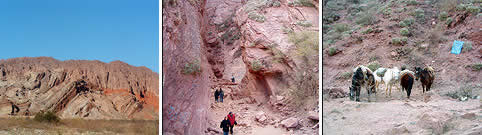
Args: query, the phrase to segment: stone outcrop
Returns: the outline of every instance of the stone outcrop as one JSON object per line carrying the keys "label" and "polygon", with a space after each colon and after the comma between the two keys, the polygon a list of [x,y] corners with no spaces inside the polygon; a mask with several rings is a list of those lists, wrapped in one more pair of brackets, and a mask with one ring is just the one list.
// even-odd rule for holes
{"label": "stone outcrop", "polygon": [[33,115],[40,111],[53,111],[63,118],[113,119],[158,119],[159,92],[158,87],[158,74],[145,67],[135,67],[120,61],[115,61],[108,63],[104,63],[99,61],[75,60],[60,61],[49,57],[24,57],[20,58],[7,59],[0,61],[0,115],[7,115],[10,105],[6,100],[11,100],[20,107],[20,113],[24,115]]}

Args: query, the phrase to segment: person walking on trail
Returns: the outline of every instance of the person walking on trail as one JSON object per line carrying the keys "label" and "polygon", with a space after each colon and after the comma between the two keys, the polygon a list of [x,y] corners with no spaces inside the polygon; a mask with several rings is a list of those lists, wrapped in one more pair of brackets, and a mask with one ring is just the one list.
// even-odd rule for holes
{"label": "person walking on trail", "polygon": [[214,95],[215,97],[215,102],[218,102],[218,98],[220,93],[219,93],[218,89],[215,89]]}
{"label": "person walking on trail", "polygon": [[234,84],[235,82],[235,78],[233,73],[232,76],[231,80]]}
{"label": "person walking on trail", "polygon": [[233,134],[233,131],[234,125],[237,125],[237,122],[236,122],[234,113],[230,112],[229,113],[227,117],[230,123],[230,133]]}
{"label": "person walking on trail", "polygon": [[227,117],[224,117],[223,121],[221,123],[220,128],[224,129],[223,130],[223,135],[228,135],[229,131],[230,123]]}
{"label": "person walking on trail", "polygon": [[220,102],[223,102],[224,94],[224,93],[222,89],[221,87],[219,92]]}

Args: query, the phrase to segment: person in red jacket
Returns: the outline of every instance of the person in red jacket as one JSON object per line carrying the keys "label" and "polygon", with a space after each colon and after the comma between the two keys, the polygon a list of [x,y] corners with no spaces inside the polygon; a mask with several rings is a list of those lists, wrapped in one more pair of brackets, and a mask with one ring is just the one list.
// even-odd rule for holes
{"label": "person in red jacket", "polygon": [[229,112],[228,116],[227,116],[230,123],[230,133],[233,134],[233,129],[234,125],[237,125],[237,122],[236,122],[234,113],[230,112]]}

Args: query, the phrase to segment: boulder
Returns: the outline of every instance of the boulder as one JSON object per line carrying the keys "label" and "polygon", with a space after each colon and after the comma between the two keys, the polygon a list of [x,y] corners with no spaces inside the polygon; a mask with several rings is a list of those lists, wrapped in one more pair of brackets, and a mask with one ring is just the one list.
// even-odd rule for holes
{"label": "boulder", "polygon": [[308,116],[307,118],[311,120],[314,120],[319,121],[319,117],[318,113],[314,112],[310,112],[309,111]]}
{"label": "boulder", "polygon": [[287,119],[282,121],[281,124],[283,127],[290,128],[296,128],[299,124],[299,120],[296,118],[295,118],[291,117],[293,118],[289,118]]}
{"label": "boulder", "polygon": [[258,112],[255,117],[256,121],[260,122],[261,123],[265,123],[267,119],[266,114],[265,116],[265,112],[261,112],[263,111],[259,112]]}
{"label": "boulder", "polygon": [[448,114],[442,113],[438,113],[430,112],[432,113],[427,113],[423,114],[419,121],[417,122],[418,126],[427,129],[432,129],[433,133],[438,134],[442,134],[446,129],[443,128],[449,127],[449,123],[450,117]]}
{"label": "boulder", "polygon": [[476,116],[475,113],[467,113],[461,116],[461,117],[465,119],[474,120]]}

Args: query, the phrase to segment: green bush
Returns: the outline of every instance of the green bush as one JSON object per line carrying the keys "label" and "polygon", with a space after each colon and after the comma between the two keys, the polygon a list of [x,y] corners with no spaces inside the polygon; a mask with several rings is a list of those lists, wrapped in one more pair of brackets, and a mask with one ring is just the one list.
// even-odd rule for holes
{"label": "green bush", "polygon": [[342,33],[346,31],[350,30],[350,28],[348,24],[344,23],[337,23],[339,24],[334,24],[333,27],[334,30],[339,33]]}
{"label": "green bush", "polygon": [[345,80],[350,78],[351,77],[352,77],[353,72],[345,72],[341,74],[340,75],[338,78],[339,79],[345,79]]}
{"label": "green bush", "polygon": [[312,23],[308,21],[304,20],[306,21],[299,21],[295,24],[305,27],[311,27],[312,25]]}
{"label": "green bush", "polygon": [[463,52],[467,52],[473,49],[472,46],[472,42],[468,41],[467,41],[463,44],[462,51]]}
{"label": "green bush", "polygon": [[482,68],[482,63],[478,63],[470,65],[469,66],[473,69],[471,70],[478,71]]}
{"label": "green bush", "polygon": [[249,13],[248,14],[248,18],[256,21],[257,22],[263,23],[264,22],[266,18],[264,17],[265,16],[256,12],[251,12]]}
{"label": "green bush", "polygon": [[438,8],[442,11],[449,12],[454,9],[456,8],[457,4],[457,0],[441,0],[437,5]]}
{"label": "green bush", "polygon": [[377,70],[380,66],[379,63],[375,62],[372,62],[368,65],[367,66],[368,68],[373,71]]}
{"label": "green bush", "polygon": [[50,111],[46,111],[48,112],[43,113],[45,112],[40,112],[35,115],[34,120],[40,122],[57,123],[60,121],[60,118],[54,113]]}
{"label": "green bush", "polygon": [[402,38],[392,38],[392,44],[395,45],[401,45],[405,44],[408,40],[408,38],[404,37]]}
{"label": "green bush", "polygon": [[251,69],[254,71],[259,71],[262,67],[261,63],[257,60],[253,60],[255,61],[251,61]]}
{"label": "green bush", "polygon": [[274,1],[276,2],[273,2],[273,6],[276,7],[280,7],[281,5],[282,4],[278,1]]}
{"label": "green bush", "polygon": [[453,21],[453,19],[452,18],[448,18],[445,23],[446,25],[450,25]]}
{"label": "green bush", "polygon": [[184,65],[182,72],[184,74],[190,74],[195,75],[201,72],[200,62],[198,60],[194,60],[194,61],[189,62]]}
{"label": "green bush", "polygon": [[479,6],[471,5],[470,5],[466,7],[466,11],[470,12],[471,13],[479,13],[480,11],[480,10]]}
{"label": "green bush", "polygon": [[408,19],[404,19],[404,20],[399,22],[399,26],[402,27],[409,27],[416,21],[412,18],[406,18]]}
{"label": "green bush", "polygon": [[440,21],[445,21],[448,17],[448,13],[444,11],[440,13],[438,18],[439,18]]}
{"label": "green bush", "polygon": [[410,31],[406,28],[402,28],[401,30],[400,28],[400,35],[405,36],[409,36],[410,35]]}
{"label": "green bush", "polygon": [[374,24],[377,20],[376,16],[372,13],[374,12],[366,11],[368,12],[362,12],[357,15],[358,16],[356,20],[354,21],[358,24],[363,25],[370,25]]}
{"label": "green bush", "polygon": [[410,0],[407,2],[407,6],[412,5],[418,5],[419,3],[415,0]]}
{"label": "green bush", "polygon": [[424,10],[419,8],[415,10],[412,14],[413,16],[419,19],[420,18],[424,18],[425,17],[424,12]]}
{"label": "green bush", "polygon": [[336,48],[332,47],[330,47],[328,53],[329,56],[332,56],[336,54]]}
{"label": "green bush", "polygon": [[288,38],[290,42],[294,43],[296,47],[296,52],[301,56],[311,56],[318,55],[319,39],[319,34],[318,32],[310,31],[302,31],[300,32],[295,32],[288,34]]}
{"label": "green bush", "polygon": [[314,5],[312,0],[295,0],[288,3],[289,6],[302,6],[311,7],[315,7],[315,5]]}
{"label": "green bush", "polygon": [[475,93],[473,93],[473,89],[478,88],[475,86],[465,85],[460,87],[459,90],[451,92],[449,92],[444,96],[448,96],[454,99],[459,99],[461,101],[465,101],[471,98],[474,99],[475,99],[479,96]]}
{"label": "green bush", "polygon": [[367,29],[363,31],[362,30],[362,34],[367,34],[373,32],[373,29],[369,28]]}

